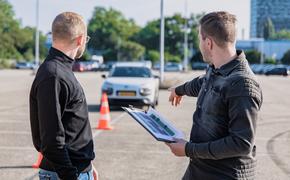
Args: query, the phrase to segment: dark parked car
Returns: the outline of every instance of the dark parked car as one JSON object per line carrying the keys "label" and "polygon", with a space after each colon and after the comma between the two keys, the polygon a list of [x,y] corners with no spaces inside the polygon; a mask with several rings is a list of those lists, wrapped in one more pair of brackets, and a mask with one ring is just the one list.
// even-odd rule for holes
{"label": "dark parked car", "polygon": [[35,68],[35,64],[34,64],[30,62],[17,62],[15,66],[16,69],[34,69]]}
{"label": "dark parked car", "polygon": [[156,63],[153,65],[153,69],[156,70],[160,70],[160,63]]}
{"label": "dark parked car", "polygon": [[165,64],[164,71],[171,72],[179,72],[183,70],[182,64],[173,62],[169,62]]}
{"label": "dark parked car", "polygon": [[87,71],[98,71],[100,68],[100,63],[99,63],[96,61],[90,60],[92,61],[84,61]]}
{"label": "dark parked car", "polygon": [[253,64],[250,66],[252,70],[255,74],[263,74],[264,72],[265,65],[261,64]]}
{"label": "dark parked car", "polygon": [[72,67],[73,71],[79,72],[82,72],[87,71],[86,63],[83,61],[75,61],[73,65],[73,69]]}
{"label": "dark parked car", "polygon": [[76,62],[75,60],[73,67],[73,71],[80,72],[91,71],[95,71],[99,70],[100,66],[98,62],[94,61],[81,61],[77,60]]}
{"label": "dark parked car", "polygon": [[115,61],[109,61],[104,64],[101,64],[99,70],[102,71],[110,71],[115,63],[117,62]]}
{"label": "dark parked car", "polygon": [[192,70],[205,70],[208,66],[208,64],[200,62],[195,62],[191,64]]}
{"label": "dark parked car", "polygon": [[268,64],[252,64],[251,67],[252,71],[256,74],[264,74],[268,71],[276,67],[276,65]]}
{"label": "dark parked car", "polygon": [[288,76],[288,69],[285,67],[277,67],[270,69],[265,72],[265,75],[279,75]]}

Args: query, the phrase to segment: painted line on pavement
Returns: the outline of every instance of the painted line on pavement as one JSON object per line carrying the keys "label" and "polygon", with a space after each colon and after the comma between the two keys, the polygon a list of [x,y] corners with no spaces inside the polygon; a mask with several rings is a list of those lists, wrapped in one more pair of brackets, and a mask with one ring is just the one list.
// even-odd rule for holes
{"label": "painted line on pavement", "polygon": [[[123,112],[122,114],[115,118],[111,121],[111,125],[114,125],[116,123],[125,116],[126,112]],[[95,130],[97,131],[93,133],[93,138],[94,138],[99,135],[104,131],[106,130]]]}
{"label": "painted line on pavement", "polygon": [[[115,124],[116,123],[124,116],[125,116],[126,113],[124,111],[123,113],[115,118],[111,121],[111,125]],[[96,132],[94,132],[92,136],[93,136],[93,139],[102,133],[104,130],[96,130]],[[34,175],[27,178],[24,180],[32,180],[38,177],[38,173],[34,174]]]}

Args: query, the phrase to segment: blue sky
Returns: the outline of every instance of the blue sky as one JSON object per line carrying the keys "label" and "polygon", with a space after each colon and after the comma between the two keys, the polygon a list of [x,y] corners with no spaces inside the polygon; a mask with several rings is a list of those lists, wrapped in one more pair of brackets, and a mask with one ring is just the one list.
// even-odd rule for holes
{"label": "blue sky", "polygon": [[[91,17],[95,6],[112,7],[120,11],[128,18],[133,18],[139,26],[143,26],[149,21],[160,17],[160,0],[39,0],[40,4],[40,30],[46,33],[50,30],[51,23],[56,15],[65,11],[73,11],[79,13],[87,20]],[[237,15],[238,21],[238,38],[242,38],[242,29],[245,29],[245,38],[249,38],[250,18],[250,0],[188,0],[188,12],[193,13],[208,12],[221,10],[225,10]],[[8,0],[13,6],[17,18],[21,20],[23,26],[29,25],[30,26],[35,26],[35,8],[36,0]],[[165,15],[171,15],[178,12],[184,14],[184,4],[185,0],[165,0]]]}

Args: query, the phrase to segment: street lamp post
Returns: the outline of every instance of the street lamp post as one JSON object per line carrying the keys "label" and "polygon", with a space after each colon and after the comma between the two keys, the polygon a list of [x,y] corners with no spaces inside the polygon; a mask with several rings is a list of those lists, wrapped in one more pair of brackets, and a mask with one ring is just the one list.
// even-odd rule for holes
{"label": "street lamp post", "polygon": [[161,10],[160,31],[160,82],[162,83],[164,79],[164,32],[165,28],[164,21],[164,0],[161,0],[161,8],[160,6]]}
{"label": "street lamp post", "polygon": [[264,60],[265,62],[264,57],[264,38],[262,38],[261,47],[262,45],[261,50],[261,61],[260,59],[261,62],[259,63],[264,64]]}
{"label": "street lamp post", "polygon": [[185,18],[184,33],[184,55],[183,66],[184,71],[187,71],[188,69],[188,23],[187,10],[188,2],[189,1],[185,0]]}
{"label": "street lamp post", "polygon": [[38,68],[39,64],[39,0],[36,0],[36,25],[35,40],[35,61],[36,69]]}
{"label": "street lamp post", "polygon": [[260,45],[261,51],[260,49],[261,54],[260,59],[260,64],[264,64],[264,38],[258,38],[258,40],[260,41]]}

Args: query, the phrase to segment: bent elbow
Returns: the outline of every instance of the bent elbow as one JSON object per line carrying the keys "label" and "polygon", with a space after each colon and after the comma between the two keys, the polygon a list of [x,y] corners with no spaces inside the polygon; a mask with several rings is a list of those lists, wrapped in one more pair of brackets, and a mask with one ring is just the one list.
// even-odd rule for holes
{"label": "bent elbow", "polygon": [[239,146],[239,153],[241,156],[245,156],[250,154],[252,152],[253,146],[248,142],[242,141]]}

